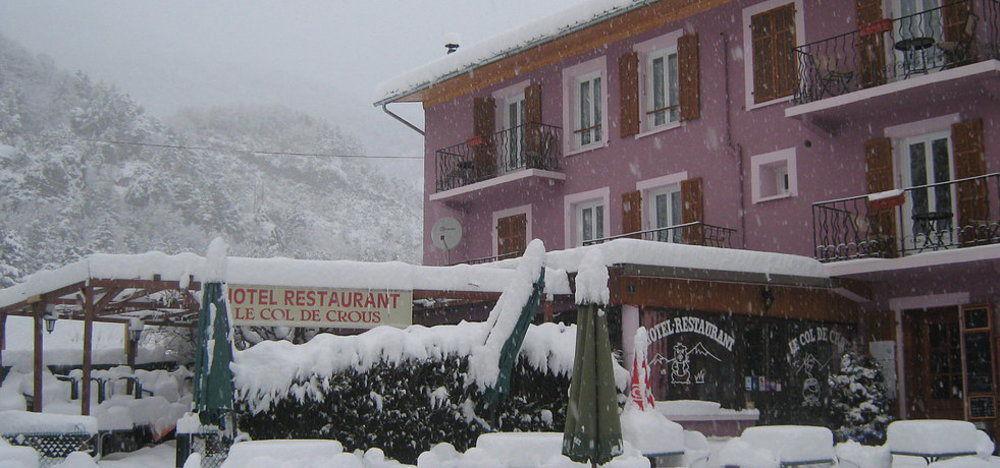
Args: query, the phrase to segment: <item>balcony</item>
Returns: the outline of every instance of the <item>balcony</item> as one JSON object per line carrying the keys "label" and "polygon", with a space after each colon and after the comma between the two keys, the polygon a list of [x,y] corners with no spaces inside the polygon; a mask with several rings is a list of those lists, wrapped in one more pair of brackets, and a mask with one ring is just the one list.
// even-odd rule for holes
{"label": "balcony", "polygon": [[[845,120],[881,107],[889,101],[878,101],[881,96],[896,94],[894,102],[910,102],[916,99],[932,103],[937,96],[971,87],[996,86],[997,66],[995,60],[1000,58],[1000,0],[960,0],[945,5],[892,19],[884,19],[867,24],[857,30],[801,46],[795,49],[798,83],[793,106],[786,110],[786,116],[816,114],[823,119]],[[985,78],[991,83],[966,83]],[[937,83],[963,82],[951,87]],[[927,85],[936,86],[940,89],[928,89]],[[910,88],[915,91],[903,96]],[[857,109],[842,109],[853,105]]]}
{"label": "balcony", "polygon": [[500,131],[488,137],[474,137],[464,142],[436,151],[436,193],[430,196],[431,200],[450,198],[501,183],[531,177],[538,177],[561,180],[565,178],[559,171],[559,161],[561,157],[561,128],[543,124],[525,124]]}
{"label": "balcony", "polygon": [[666,242],[724,248],[731,248],[736,229],[728,228],[710,225],[700,222],[692,222],[668,227],[647,230],[586,241],[583,245],[593,245],[621,238],[629,238],[660,242]]}
{"label": "balcony", "polygon": [[888,258],[981,245],[1000,243],[1000,172],[987,175],[913,187],[885,192],[814,203],[813,210],[815,257],[822,262],[830,262],[866,258]]}

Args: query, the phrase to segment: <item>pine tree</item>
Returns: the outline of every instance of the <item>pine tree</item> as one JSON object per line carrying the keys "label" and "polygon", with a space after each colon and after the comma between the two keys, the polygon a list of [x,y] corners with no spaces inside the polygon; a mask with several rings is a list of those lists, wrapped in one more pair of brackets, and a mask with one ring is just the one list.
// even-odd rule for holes
{"label": "pine tree", "polygon": [[20,267],[23,267],[24,261],[23,254],[24,248],[19,238],[11,231],[0,228],[0,288],[9,287],[13,285],[22,277],[23,273]]}
{"label": "pine tree", "polygon": [[851,440],[868,445],[878,445],[885,442],[886,428],[892,418],[889,412],[889,403],[885,382],[877,362],[868,355],[861,355],[849,350],[842,358],[840,371],[829,375],[830,397],[830,406],[833,414],[831,419],[834,423],[834,432],[838,440]]}

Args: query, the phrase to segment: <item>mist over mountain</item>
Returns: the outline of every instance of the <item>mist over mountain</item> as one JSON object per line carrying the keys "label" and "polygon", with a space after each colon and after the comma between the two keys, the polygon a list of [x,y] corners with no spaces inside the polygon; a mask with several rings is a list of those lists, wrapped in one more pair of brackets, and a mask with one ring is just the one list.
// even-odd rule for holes
{"label": "mist over mountain", "polygon": [[[111,85],[94,81],[83,73],[68,73],[44,56],[37,56],[0,35],[0,282],[43,268],[57,266],[93,252],[202,251],[213,236],[222,235],[231,243],[233,255],[288,256],[297,258],[420,261],[421,196],[414,184],[389,178],[369,161],[318,156],[247,155],[246,150],[358,156],[364,153],[356,139],[327,121],[282,106],[253,104],[185,110],[163,122],[145,113],[140,104]],[[131,145],[126,142],[152,143],[161,147]]]}

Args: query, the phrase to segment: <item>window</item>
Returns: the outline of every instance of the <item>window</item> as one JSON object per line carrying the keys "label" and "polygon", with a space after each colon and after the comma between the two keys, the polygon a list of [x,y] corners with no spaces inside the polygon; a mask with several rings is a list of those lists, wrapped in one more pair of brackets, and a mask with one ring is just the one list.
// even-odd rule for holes
{"label": "window", "polygon": [[602,82],[600,74],[593,76],[578,78],[576,100],[577,105],[576,110],[578,125],[575,131],[578,142],[578,146],[582,148],[602,141]]}
{"label": "window", "polygon": [[571,134],[565,138],[566,144],[565,153],[570,154],[604,146],[607,141],[607,96],[606,61],[603,56],[593,60],[564,69],[563,74],[564,95],[563,106],[564,128],[572,129]]}
{"label": "window", "polygon": [[532,235],[532,209],[531,204],[493,212],[492,219],[493,233],[493,255],[502,258],[522,255]]}
{"label": "window", "polygon": [[770,200],[797,196],[797,189],[795,155],[795,148],[787,149],[751,157],[752,196],[754,204]]}
{"label": "window", "polygon": [[798,82],[794,50],[803,38],[802,0],[770,0],[743,9],[746,88],[748,109],[775,102],[783,102],[790,98],[795,91]]}
{"label": "window", "polygon": [[[648,214],[650,229],[661,229],[682,224],[682,199],[679,183],[668,186],[650,190],[647,195],[649,199]],[[654,239],[662,242],[682,242],[680,230],[663,230],[655,232]]]}
{"label": "window", "polygon": [[677,54],[676,47],[659,50],[648,56],[646,74],[645,119],[646,125],[648,130],[670,123],[675,123],[679,121],[678,70]]}
{"label": "window", "polygon": [[605,224],[605,208],[603,202],[599,200],[582,203],[577,206],[577,235],[578,245],[582,245],[592,240],[605,238],[604,226]]}

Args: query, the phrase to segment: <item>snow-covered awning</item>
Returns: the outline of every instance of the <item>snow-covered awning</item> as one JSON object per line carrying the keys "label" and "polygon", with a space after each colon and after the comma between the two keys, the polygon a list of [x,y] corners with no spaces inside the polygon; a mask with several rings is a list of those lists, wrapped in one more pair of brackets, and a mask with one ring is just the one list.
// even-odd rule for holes
{"label": "snow-covered awning", "polygon": [[[328,288],[405,290],[410,291],[471,292],[499,293],[513,279],[514,273],[511,269],[489,266],[460,265],[448,267],[419,266],[400,262],[377,262],[306,260],[283,258],[260,258],[228,257],[225,281],[230,284]],[[46,270],[27,276],[22,283],[0,290],[0,309],[28,301],[34,296],[52,293],[77,284],[98,280],[141,280],[175,282],[181,289],[204,279],[206,264],[205,257],[190,253],[170,255],[159,252],[149,252],[141,254],[95,254],[54,270]],[[564,272],[548,271],[546,291],[551,294],[570,294],[569,285]]]}
{"label": "snow-covered awning", "polygon": [[496,61],[593,25],[643,6],[653,3],[659,0],[589,0],[547,17],[541,18],[473,45],[462,46],[459,50],[382,83],[376,88],[375,105],[379,106],[394,101],[404,99],[438,83],[476,68]]}

